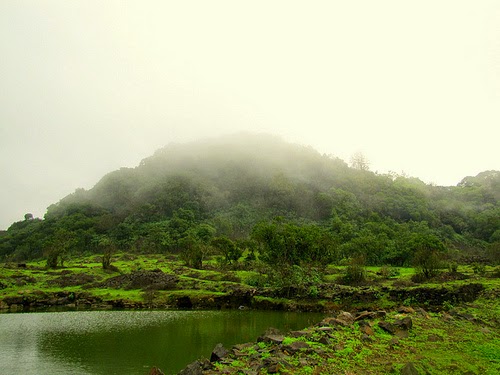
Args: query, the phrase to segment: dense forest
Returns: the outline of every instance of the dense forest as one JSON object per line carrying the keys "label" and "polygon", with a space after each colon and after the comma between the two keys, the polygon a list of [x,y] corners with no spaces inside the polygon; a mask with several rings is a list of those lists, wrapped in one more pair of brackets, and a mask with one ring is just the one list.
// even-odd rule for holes
{"label": "dense forest", "polygon": [[7,231],[0,232],[0,260],[21,262],[25,260],[46,258],[48,266],[56,267],[73,254],[104,254],[108,261],[114,252],[167,253],[179,254],[190,266],[201,267],[206,256],[217,254],[226,265],[239,261],[244,254],[246,261],[259,260],[269,265],[300,266],[307,264],[346,264],[352,259],[362,259],[365,264],[403,266],[434,257],[452,262],[498,262],[500,257],[500,171],[485,171],[474,177],[465,177],[457,186],[444,187],[425,184],[419,179],[396,174],[379,174],[371,172],[365,159],[358,154],[349,164],[331,155],[323,155],[311,148],[287,143],[276,137],[257,135],[238,135],[187,144],[171,144],[157,151],[134,168],[124,168],[107,174],[90,190],[79,189],[49,207],[43,220],[28,213],[23,220],[12,224]]}

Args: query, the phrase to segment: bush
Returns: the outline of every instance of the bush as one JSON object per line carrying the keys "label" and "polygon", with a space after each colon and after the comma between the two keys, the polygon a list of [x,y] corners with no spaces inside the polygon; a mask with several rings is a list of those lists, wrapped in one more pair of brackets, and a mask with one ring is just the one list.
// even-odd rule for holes
{"label": "bush", "polygon": [[397,268],[392,267],[385,265],[383,266],[382,266],[377,274],[381,276],[385,279],[393,278],[394,277],[398,277],[400,274],[400,270]]}
{"label": "bush", "polygon": [[345,270],[345,273],[343,277],[343,281],[349,285],[358,284],[364,282],[366,279],[365,262],[365,258],[362,256],[357,256],[359,257],[352,258],[349,263]]}
{"label": "bush", "polygon": [[448,269],[450,273],[457,273],[458,271],[458,264],[455,262],[450,262],[448,265]]}
{"label": "bush", "polygon": [[484,275],[486,271],[486,266],[483,264],[479,263],[475,262],[477,263],[473,263],[471,266],[473,270],[474,274],[480,275]]}
{"label": "bush", "polygon": [[411,279],[416,282],[421,282],[432,278],[438,275],[438,269],[442,268],[442,264],[441,259],[438,252],[434,250],[423,249],[416,252],[413,260],[415,266],[417,270],[417,274]]}

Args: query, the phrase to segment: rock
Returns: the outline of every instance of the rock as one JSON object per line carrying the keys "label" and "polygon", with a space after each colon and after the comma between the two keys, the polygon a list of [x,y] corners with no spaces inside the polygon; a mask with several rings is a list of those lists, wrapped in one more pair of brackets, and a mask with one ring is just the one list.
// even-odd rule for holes
{"label": "rock", "polygon": [[374,334],[374,332],[372,328],[368,325],[364,325],[360,326],[360,331],[364,334],[369,336],[373,336]]}
{"label": "rock", "polygon": [[346,323],[346,325],[352,325],[354,322],[354,317],[351,313],[343,311],[338,314],[337,319]]}
{"label": "rock", "polygon": [[417,308],[416,311],[417,313],[427,319],[430,319],[430,315],[422,308]]}
{"label": "rock", "polygon": [[384,321],[379,321],[378,324],[379,327],[385,331],[391,334],[395,334],[396,333],[398,329],[394,324]]}
{"label": "rock", "polygon": [[413,308],[405,306],[401,306],[397,311],[400,313],[404,313],[411,314],[415,313],[415,310]]}
{"label": "rock", "polygon": [[284,341],[284,337],[283,335],[271,334],[268,334],[258,337],[257,342],[262,342],[276,344],[280,344]]}
{"label": "rock", "polygon": [[331,342],[330,339],[324,336],[322,337],[317,341],[320,343],[324,345],[330,345]]}
{"label": "rock", "polygon": [[159,369],[160,368],[154,367],[150,370],[149,375],[165,375],[164,372],[163,372]]}
{"label": "rock", "polygon": [[419,373],[418,371],[413,364],[414,363],[409,362],[402,368],[401,373],[401,375],[419,375]]}
{"label": "rock", "polygon": [[221,343],[218,343],[213,350],[211,354],[210,361],[211,362],[216,362],[220,361],[224,358],[228,356],[229,352]]}
{"label": "rock", "polygon": [[409,317],[405,317],[405,318],[397,320],[394,323],[394,325],[398,327],[399,329],[407,331],[411,329],[412,327],[412,319]]}
{"label": "rock", "polygon": [[203,364],[202,362],[197,360],[198,361],[193,362],[190,364],[185,368],[178,373],[178,375],[203,375]]}
{"label": "rock", "polygon": [[344,326],[348,326],[351,324],[346,322],[346,321],[331,317],[329,317],[324,319],[317,325],[320,326],[328,326],[328,325],[332,326],[339,325]]}
{"label": "rock", "polygon": [[304,350],[310,349],[310,347],[306,342],[300,341],[295,341],[291,343],[291,344],[283,346],[283,350],[291,354],[294,354],[299,351]]}
{"label": "rock", "polygon": [[273,357],[269,357],[264,360],[262,366],[269,374],[275,373],[279,373],[284,367],[283,365],[277,358]]}
{"label": "rock", "polygon": [[370,320],[375,319],[377,313],[368,311],[364,311],[360,313],[356,316],[355,321],[361,321],[366,319]]}
{"label": "rock", "polygon": [[[296,338],[301,337],[307,337],[307,338],[311,337],[311,332],[309,331],[303,330],[301,331],[291,331],[289,335],[292,337]],[[327,328],[331,329],[331,327],[321,327],[318,329]]]}
{"label": "rock", "polygon": [[378,318],[383,318],[387,315],[386,311],[381,310],[379,311],[364,311],[358,314],[354,320],[356,321],[369,320],[375,319]]}

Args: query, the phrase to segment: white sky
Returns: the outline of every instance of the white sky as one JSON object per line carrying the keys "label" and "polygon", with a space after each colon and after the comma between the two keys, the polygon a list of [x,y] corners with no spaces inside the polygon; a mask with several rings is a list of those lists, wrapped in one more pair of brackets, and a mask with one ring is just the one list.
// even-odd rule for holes
{"label": "white sky", "polygon": [[0,230],[30,212],[42,218],[46,207],[80,187],[90,189],[104,174],[124,166],[133,167],[163,145],[242,131],[266,132],[283,136],[286,140],[312,146],[321,152],[331,153],[348,161],[351,154],[361,150],[371,162],[372,171],[399,171],[441,185],[456,185],[463,177],[491,169],[500,169],[500,0],[471,0],[245,1],[201,1],[3,0],[0,6]]}

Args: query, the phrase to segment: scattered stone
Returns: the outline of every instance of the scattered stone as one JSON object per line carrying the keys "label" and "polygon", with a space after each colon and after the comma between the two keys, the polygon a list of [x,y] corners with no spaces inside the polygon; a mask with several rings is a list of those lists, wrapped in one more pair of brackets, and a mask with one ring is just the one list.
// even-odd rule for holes
{"label": "scattered stone", "polygon": [[397,332],[398,328],[393,324],[389,322],[383,321],[379,321],[378,324],[379,327],[385,331],[391,334],[395,334]]}
{"label": "scattered stone", "polygon": [[278,373],[282,370],[284,366],[279,362],[277,358],[271,357],[264,359],[262,366],[267,372],[268,373],[272,374],[274,373]]}
{"label": "scattered stone", "polygon": [[265,334],[265,335],[258,337],[257,342],[271,343],[274,344],[280,344],[284,341],[284,337],[283,335],[273,334]]}
{"label": "scattered stone", "polygon": [[352,325],[354,322],[354,317],[351,313],[343,311],[338,314],[337,319],[346,323],[345,325]]}
{"label": "scattered stone", "polygon": [[211,354],[210,361],[211,362],[216,362],[220,361],[224,358],[228,356],[229,352],[221,343],[220,343],[216,345]]}
{"label": "scattered stone", "polygon": [[412,362],[408,362],[402,369],[401,371],[401,375],[419,375],[419,373],[417,369],[415,367]]}
{"label": "scattered stone", "polygon": [[412,319],[409,317],[405,317],[405,318],[397,320],[394,323],[394,325],[398,327],[399,329],[407,331],[411,329],[413,324]]}
{"label": "scattered stone", "polygon": [[[310,338],[312,334],[311,333],[310,331],[303,330],[301,331],[291,331],[289,334],[290,336],[295,338],[302,337]],[[331,329],[331,327],[320,327],[319,329],[325,328],[326,329]]]}
{"label": "scattered stone", "polygon": [[375,312],[363,311],[356,316],[355,321],[361,321],[366,319],[370,320],[375,319],[376,315],[376,313]]}
{"label": "scattered stone", "polygon": [[178,375],[203,375],[204,366],[202,362],[198,360],[197,360],[188,365],[188,366],[179,372]]}
{"label": "scattered stone", "polygon": [[416,309],[416,313],[427,319],[430,319],[430,315],[422,308],[420,307]]}
{"label": "scattered stone", "polygon": [[291,343],[291,344],[283,346],[283,350],[293,355],[299,351],[303,350],[307,350],[311,348],[310,347],[306,342],[300,341],[295,341]]}
{"label": "scattered stone", "polygon": [[331,317],[329,317],[324,319],[317,325],[320,326],[328,326],[328,325],[332,326],[339,325],[344,326],[348,326],[351,324],[346,322],[346,321]]}
{"label": "scattered stone", "polygon": [[411,314],[415,313],[415,311],[412,307],[402,306],[397,310],[400,313],[404,313]]}
{"label": "scattered stone", "polygon": [[321,337],[318,341],[320,343],[324,345],[330,345],[331,343],[330,339],[325,336]]}
{"label": "scattered stone", "polygon": [[367,324],[365,325],[361,325],[360,327],[360,331],[364,334],[369,336],[373,336],[374,334],[374,332],[372,328]]}

